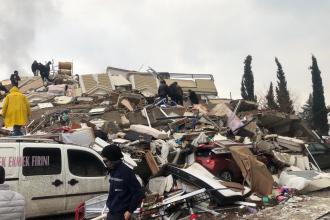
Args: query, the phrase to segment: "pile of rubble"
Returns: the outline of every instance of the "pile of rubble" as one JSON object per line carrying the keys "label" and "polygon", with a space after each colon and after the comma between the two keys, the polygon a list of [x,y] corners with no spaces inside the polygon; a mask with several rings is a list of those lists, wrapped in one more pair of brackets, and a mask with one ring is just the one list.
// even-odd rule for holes
{"label": "pile of rubble", "polygon": [[[97,87],[83,90],[78,76],[59,74],[54,82],[47,85],[37,76],[24,79],[19,83],[19,88],[29,99],[32,109],[31,122],[26,127],[26,135],[38,138],[51,138],[57,141],[92,148],[98,152],[109,143],[117,143],[125,153],[124,160],[139,176],[146,192],[142,216],[146,219],[159,216],[167,216],[175,219],[196,213],[202,216],[241,218],[253,219],[260,218],[271,219],[268,207],[278,205],[289,210],[315,199],[304,194],[330,187],[330,175],[321,171],[320,166],[309,149],[310,143],[320,143],[325,144],[321,137],[304,125],[297,116],[271,111],[259,110],[257,103],[240,100],[221,100],[218,104],[206,103],[190,106],[188,102],[183,105],[168,105],[141,91],[128,89],[111,89],[104,87],[99,83]],[[330,210],[330,200],[323,197],[322,204],[313,211],[304,213],[305,218],[309,213],[312,219],[325,214]],[[0,132],[4,136],[8,135],[9,131],[3,128]],[[235,176],[237,169],[239,174]]]}

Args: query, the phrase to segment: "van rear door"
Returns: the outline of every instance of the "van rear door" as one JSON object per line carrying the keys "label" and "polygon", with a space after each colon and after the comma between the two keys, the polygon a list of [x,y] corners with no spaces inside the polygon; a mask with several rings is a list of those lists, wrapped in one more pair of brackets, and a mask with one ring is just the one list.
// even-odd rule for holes
{"label": "van rear door", "polygon": [[28,164],[22,167],[22,171],[20,175],[19,185],[20,191],[24,196],[27,204],[26,211],[26,217],[45,215],[60,213],[65,211],[65,176],[63,173],[64,162],[62,158],[63,156],[63,150],[61,149],[59,144],[43,143],[27,143],[21,142],[20,145],[21,156],[28,158]]}
{"label": "van rear door", "polygon": [[67,158],[66,161],[66,165],[67,169],[66,174],[66,184],[67,200],[66,207],[67,211],[73,211],[78,204],[96,196],[101,194],[108,193],[109,183],[106,177],[106,171],[104,163],[103,165],[102,157],[93,150],[84,147],[74,146],[68,145],[66,153]]}

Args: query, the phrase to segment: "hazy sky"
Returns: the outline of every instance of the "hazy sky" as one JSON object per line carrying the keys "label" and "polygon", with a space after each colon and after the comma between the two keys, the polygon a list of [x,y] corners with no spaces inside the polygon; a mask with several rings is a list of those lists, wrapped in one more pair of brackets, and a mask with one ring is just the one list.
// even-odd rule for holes
{"label": "hazy sky", "polygon": [[330,1],[318,0],[292,0],[288,1],[260,0],[116,0],[0,0],[0,79],[8,78],[15,68],[24,74],[30,74],[30,65],[34,59],[42,62],[49,60],[74,62],[74,72],[78,74],[104,72],[108,65],[121,68],[136,70],[145,70],[149,66],[158,71],[189,73],[209,73],[214,75],[220,97],[228,98],[231,91],[233,98],[240,98],[240,84],[243,72],[243,61],[248,54],[253,55],[252,66],[255,82],[255,93],[260,96],[265,94],[271,81],[276,82],[276,66],[274,60],[276,55],[282,64],[293,99],[300,105],[304,103],[312,90],[310,69],[312,53],[316,56],[323,80],[327,104],[330,104],[330,41]]}

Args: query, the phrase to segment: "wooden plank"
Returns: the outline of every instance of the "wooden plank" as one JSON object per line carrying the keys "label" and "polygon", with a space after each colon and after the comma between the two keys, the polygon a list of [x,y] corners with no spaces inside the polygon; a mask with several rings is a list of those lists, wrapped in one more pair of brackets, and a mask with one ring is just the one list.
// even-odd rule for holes
{"label": "wooden plank", "polygon": [[145,155],[145,158],[148,165],[152,173],[152,175],[156,175],[159,171],[159,168],[151,152],[152,151],[148,151]]}

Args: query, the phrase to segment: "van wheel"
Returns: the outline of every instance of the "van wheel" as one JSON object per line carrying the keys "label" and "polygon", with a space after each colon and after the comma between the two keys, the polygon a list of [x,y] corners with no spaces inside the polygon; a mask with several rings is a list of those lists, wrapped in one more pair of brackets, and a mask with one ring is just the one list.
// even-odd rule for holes
{"label": "van wheel", "polygon": [[219,175],[219,178],[222,180],[229,182],[233,181],[233,175],[228,171],[223,171],[225,172],[221,172]]}

